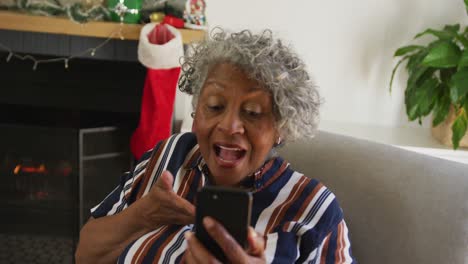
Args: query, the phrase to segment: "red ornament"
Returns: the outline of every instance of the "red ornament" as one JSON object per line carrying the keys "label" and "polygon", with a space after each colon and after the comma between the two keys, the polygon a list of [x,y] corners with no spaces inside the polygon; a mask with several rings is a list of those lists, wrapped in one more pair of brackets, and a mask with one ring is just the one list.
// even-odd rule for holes
{"label": "red ornament", "polygon": [[168,24],[176,28],[184,28],[184,20],[180,18],[175,17],[170,15],[166,15],[163,20],[164,25],[165,24]]}

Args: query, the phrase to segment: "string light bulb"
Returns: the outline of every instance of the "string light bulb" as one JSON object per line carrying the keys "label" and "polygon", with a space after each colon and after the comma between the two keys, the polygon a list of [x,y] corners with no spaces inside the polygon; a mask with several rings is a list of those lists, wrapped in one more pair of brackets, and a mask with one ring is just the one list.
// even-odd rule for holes
{"label": "string light bulb", "polygon": [[121,20],[118,31],[118,35],[121,40],[124,40],[125,39],[122,32],[123,26],[124,25],[122,21]]}
{"label": "string light bulb", "polygon": [[92,49],[91,53],[91,57],[92,55],[94,58],[96,50],[97,49]]}
{"label": "string light bulb", "polygon": [[68,69],[69,65],[68,67],[68,59],[66,59],[64,60],[65,64],[65,68]]}
{"label": "string light bulb", "polygon": [[10,51],[8,56],[6,60],[8,63],[10,61],[13,56],[13,52]]}
{"label": "string light bulb", "polygon": [[36,70],[38,65],[38,61],[34,61],[33,70],[35,71]]}

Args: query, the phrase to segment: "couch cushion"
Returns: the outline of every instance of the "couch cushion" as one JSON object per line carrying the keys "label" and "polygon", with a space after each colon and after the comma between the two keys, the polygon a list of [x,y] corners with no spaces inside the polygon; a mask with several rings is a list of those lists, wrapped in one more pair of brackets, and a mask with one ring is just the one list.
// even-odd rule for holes
{"label": "couch cushion", "polygon": [[353,254],[360,263],[468,263],[468,169],[467,165],[408,151],[391,146],[320,131],[314,139],[291,143],[280,150],[281,155],[291,163],[292,168],[309,176],[320,180],[336,194],[343,209],[350,231]]}

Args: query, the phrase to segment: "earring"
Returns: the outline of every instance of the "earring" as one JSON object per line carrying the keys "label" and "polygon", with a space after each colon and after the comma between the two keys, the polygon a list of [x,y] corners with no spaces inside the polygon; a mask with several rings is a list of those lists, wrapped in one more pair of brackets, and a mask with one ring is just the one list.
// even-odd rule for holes
{"label": "earring", "polygon": [[195,117],[195,112],[192,112],[190,116],[193,118]]}
{"label": "earring", "polygon": [[281,137],[278,137],[277,141],[275,142],[275,146],[279,146],[280,145],[282,141]]}

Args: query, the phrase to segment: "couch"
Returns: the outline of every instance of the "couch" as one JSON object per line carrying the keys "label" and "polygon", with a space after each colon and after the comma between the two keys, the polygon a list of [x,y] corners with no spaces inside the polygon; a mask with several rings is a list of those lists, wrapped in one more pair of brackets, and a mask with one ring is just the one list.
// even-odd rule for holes
{"label": "couch", "polygon": [[320,180],[335,193],[343,209],[350,233],[353,254],[359,263],[367,264],[374,263],[388,263],[461,264],[468,263],[468,165],[432,157],[391,146],[335,134],[319,131],[318,135],[312,140],[292,142],[279,151],[290,162],[292,167],[306,175]]}

